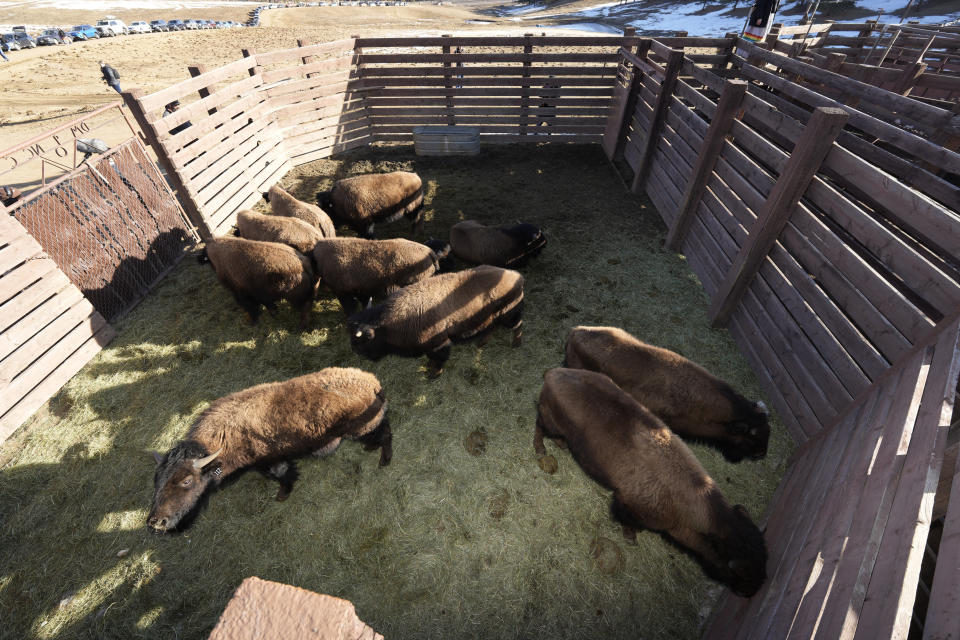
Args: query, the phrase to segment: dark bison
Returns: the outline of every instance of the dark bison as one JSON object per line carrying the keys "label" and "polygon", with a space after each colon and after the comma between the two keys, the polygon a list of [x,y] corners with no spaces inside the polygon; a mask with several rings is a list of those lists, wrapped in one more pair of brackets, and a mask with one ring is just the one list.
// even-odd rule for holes
{"label": "dark bison", "polygon": [[766,551],[763,536],[742,506],[730,506],[717,486],[682,440],[654,415],[621,389],[606,375],[586,370],[558,368],[547,372],[539,399],[534,448],[538,455],[545,456],[544,436],[562,441],[587,475],[604,487],[613,491],[611,510],[613,517],[623,525],[625,538],[634,539],[637,530],[648,529],[662,533],[700,562],[707,575],[729,586],[734,593],[747,598],[754,595],[765,581]]}
{"label": "dark bison", "polygon": [[606,374],[619,386],[684,438],[702,441],[715,447],[730,461],[738,462],[745,457],[757,459],[766,455],[770,431],[766,406],[762,403],[749,400],[738,394],[728,384],[714,376],[698,365],[674,352],[644,343],[621,329],[612,327],[581,327],[573,328],[568,337],[565,352],[565,366],[592,370]]}
{"label": "dark bison", "polygon": [[449,358],[451,343],[465,341],[479,335],[484,343],[496,323],[513,331],[513,345],[519,346],[522,335],[523,278],[518,272],[489,266],[482,266],[467,270],[434,276],[399,290],[390,296],[380,305],[349,316],[348,325],[353,349],[362,356],[376,360],[389,353],[407,356],[427,355],[431,376],[442,374],[443,363]]}
{"label": "dark bison", "polygon": [[331,190],[317,193],[317,203],[333,220],[336,225],[347,225],[360,235],[367,238],[373,238],[375,223],[388,223],[403,217],[409,219],[417,231],[422,224],[423,191],[421,178],[415,173],[398,171],[384,174],[367,174],[335,181]]}

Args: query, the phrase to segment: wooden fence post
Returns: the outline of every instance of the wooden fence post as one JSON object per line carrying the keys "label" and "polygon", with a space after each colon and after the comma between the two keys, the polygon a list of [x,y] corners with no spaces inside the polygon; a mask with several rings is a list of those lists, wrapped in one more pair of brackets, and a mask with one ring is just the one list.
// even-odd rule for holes
{"label": "wooden fence post", "polygon": [[[520,135],[528,135],[528,124],[531,88],[530,84],[528,83],[522,86]],[[531,40],[533,33],[524,33],[525,43],[523,49],[523,53],[527,55],[532,54],[533,48]],[[530,71],[532,63],[528,59],[522,62],[523,69],[522,78],[527,79],[531,78]]]}
{"label": "wooden fence post", "polygon": [[[451,126],[455,124],[455,117],[453,111],[454,106],[453,95],[452,68],[452,62],[446,61],[442,63],[444,70],[444,81],[446,102],[445,105],[447,124]],[[447,45],[441,48],[442,54],[446,55],[451,53],[451,47]],[[452,34],[443,34],[441,38],[450,38]]]}
{"label": "wooden fence post", "polygon": [[745,94],[749,82],[736,79],[726,81],[713,119],[705,136],[690,179],[687,185],[678,214],[667,236],[667,246],[674,250],[679,250],[681,244],[695,215],[697,207],[723,147],[726,137],[732,126]]}
{"label": "wooden fence post", "polygon": [[[636,66],[632,70],[626,71],[626,60],[621,60],[620,67],[624,74],[630,73],[630,80],[626,86],[615,89],[615,93],[607,120],[602,143],[605,152],[609,160],[616,161],[621,157],[626,143],[626,132],[636,108],[637,96],[640,84],[641,72]],[[645,47],[644,51],[649,50],[650,40],[647,38]]]}
{"label": "wooden fence post", "polygon": [[711,303],[708,314],[712,326],[724,326],[782,230],[838,136],[848,118],[847,112],[839,108],[819,107],[812,114],[801,138],[797,143],[769,196],[757,213],[757,218],[745,242],[734,259]]}
{"label": "wooden fence post", "polygon": [[[263,68],[258,64],[257,65],[249,69],[248,73],[251,77],[260,74]],[[241,50],[243,57],[255,57],[257,52],[253,49],[243,49]]]}
{"label": "wooden fence post", "polygon": [[643,190],[652,162],[654,154],[673,94],[674,89],[684,57],[683,51],[677,50],[670,50],[665,67],[665,74],[650,123],[650,130],[647,134],[636,175],[631,185],[631,191],[636,194]]}
{"label": "wooden fence post", "polygon": [[200,209],[196,193],[186,185],[181,176],[170,160],[164,147],[160,144],[155,127],[148,118],[140,103],[143,93],[142,89],[135,88],[121,92],[125,103],[137,122],[148,143],[154,151],[166,175],[167,179],[180,197],[183,208],[190,221],[196,228],[201,238],[205,241],[211,238],[212,234]]}
{"label": "wooden fence post", "polygon": [[[195,65],[188,66],[188,70],[192,78],[207,72],[207,67],[203,64],[197,64]],[[210,87],[205,87],[198,90],[198,93],[201,99],[208,97],[210,94]],[[208,109],[208,115],[214,115],[217,111],[217,107]]]}
{"label": "wooden fence post", "polygon": [[[306,47],[311,45],[311,42],[309,40],[301,39],[297,39],[297,47],[301,48]],[[301,62],[304,66],[312,62],[316,59],[316,56],[305,56],[301,58]],[[305,78],[310,78],[312,74],[305,74]]]}

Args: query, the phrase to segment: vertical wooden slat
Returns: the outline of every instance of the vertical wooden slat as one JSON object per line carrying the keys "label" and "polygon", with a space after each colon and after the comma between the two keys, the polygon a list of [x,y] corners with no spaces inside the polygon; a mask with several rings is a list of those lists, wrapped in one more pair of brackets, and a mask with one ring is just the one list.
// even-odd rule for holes
{"label": "vertical wooden slat", "polygon": [[887,524],[877,554],[883,560],[874,567],[863,607],[859,614],[856,637],[866,639],[882,637],[906,637],[912,617],[914,601],[942,458],[951,417],[960,363],[958,356],[958,322],[953,320],[937,341],[919,413],[908,442],[901,443],[900,452],[904,457],[903,464]]}
{"label": "vertical wooden slat", "polygon": [[631,192],[640,193],[645,187],[646,181],[660,136],[671,100],[673,96],[673,92],[683,60],[683,52],[678,50],[670,50],[665,68],[665,74],[650,123],[650,129],[647,133],[640,159],[637,172],[631,186]]}
{"label": "vertical wooden slat", "polygon": [[670,249],[677,250],[687,232],[694,213],[718,158],[746,91],[748,83],[742,80],[727,80],[719,100],[716,112],[705,137],[692,174],[687,184],[677,216],[667,235],[667,244]]}
{"label": "vertical wooden slat", "polygon": [[[520,135],[528,135],[528,122],[530,99],[530,86],[526,83],[523,88],[523,95],[521,99],[521,113],[522,121],[520,125]],[[526,54],[532,53],[533,48],[531,40],[533,33],[524,33],[524,37],[526,40],[522,51]],[[527,60],[522,61],[523,71],[522,77],[525,79],[531,78],[530,73],[531,62]]]}
{"label": "vertical wooden slat", "polygon": [[[192,77],[196,77],[207,72],[207,67],[203,64],[197,64],[195,65],[188,66],[188,70],[191,76]],[[210,87],[203,87],[198,90],[198,93],[201,99],[208,97],[211,92]],[[212,115],[216,113],[218,108],[213,107],[208,110],[208,115]]]}
{"label": "vertical wooden slat", "polygon": [[781,175],[758,214],[758,218],[746,242],[735,259],[710,307],[708,313],[712,326],[724,325],[759,267],[763,258],[770,250],[800,199],[843,127],[848,117],[846,111],[837,108],[819,107],[813,113],[807,125],[804,135],[794,149]]}
{"label": "vertical wooden slat", "polygon": [[[444,69],[444,82],[446,102],[446,114],[447,124],[451,126],[455,125],[455,117],[453,112],[454,106],[453,86],[452,75],[452,62],[443,62],[442,65]],[[451,47],[448,45],[444,45],[441,49],[442,54],[451,54]],[[441,38],[450,38],[452,34],[443,34]]]}

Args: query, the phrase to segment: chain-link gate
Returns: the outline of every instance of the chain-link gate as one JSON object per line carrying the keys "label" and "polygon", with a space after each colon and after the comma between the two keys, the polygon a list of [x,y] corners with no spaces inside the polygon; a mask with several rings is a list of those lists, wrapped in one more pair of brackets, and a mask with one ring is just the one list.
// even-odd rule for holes
{"label": "chain-link gate", "polygon": [[59,182],[36,197],[15,208],[13,214],[41,244],[45,250],[107,320],[113,323],[128,311],[176,262],[193,240],[178,203],[137,139],[133,138],[98,157],[95,163],[85,163],[68,179]]}

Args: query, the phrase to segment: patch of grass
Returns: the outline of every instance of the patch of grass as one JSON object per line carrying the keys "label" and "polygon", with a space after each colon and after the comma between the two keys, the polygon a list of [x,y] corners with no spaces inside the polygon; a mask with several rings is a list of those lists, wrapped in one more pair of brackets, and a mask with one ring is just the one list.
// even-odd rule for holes
{"label": "patch of grass", "polygon": [[[428,184],[426,236],[445,237],[450,224],[470,217],[486,223],[524,221],[543,225],[550,241],[543,254],[526,269],[525,344],[512,350],[509,332],[498,331],[486,346],[456,345],[443,377],[428,382],[423,359],[388,358],[373,364],[351,353],[339,306],[326,292],[316,304],[311,331],[296,332],[297,315],[286,305],[251,328],[211,270],[188,258],[125,320],[117,339],[83,370],[0,453],[0,605],[3,637],[73,638],[206,637],[242,578],[252,575],[350,599],[361,618],[388,637],[515,638],[524,637],[695,638],[705,604],[718,593],[694,563],[651,533],[642,533],[636,547],[624,543],[608,512],[609,494],[585,477],[567,453],[548,446],[560,464],[555,476],[541,472],[532,449],[535,403],[545,370],[561,363],[565,333],[576,324],[613,324],[701,363],[751,397],[761,397],[757,382],[727,332],[707,328],[705,295],[682,257],[662,249],[665,230],[649,200],[629,195],[598,147],[554,144],[487,148],[474,158],[416,158],[409,147],[376,147],[303,166],[283,180],[303,200],[338,177],[371,171],[416,169]],[[192,528],[182,535],[153,535],[143,526],[153,492],[151,451],[171,447],[210,402],[233,391],[335,365],[360,367],[375,372],[386,388],[394,432],[394,459],[389,467],[377,469],[378,455],[346,442],[332,457],[300,461],[301,477],[287,502],[274,503],[275,482],[248,472],[213,495]],[[781,423],[774,422],[769,454],[765,460],[730,465],[711,449],[695,445],[694,451],[730,499],[759,517],[774,490],[792,445]],[[408,235],[406,222],[381,227],[380,236]]]}

